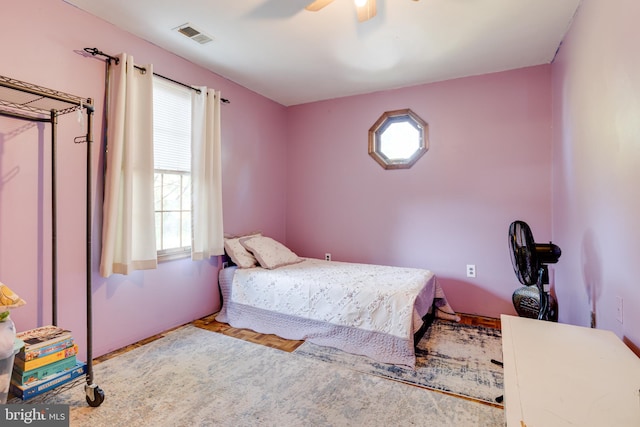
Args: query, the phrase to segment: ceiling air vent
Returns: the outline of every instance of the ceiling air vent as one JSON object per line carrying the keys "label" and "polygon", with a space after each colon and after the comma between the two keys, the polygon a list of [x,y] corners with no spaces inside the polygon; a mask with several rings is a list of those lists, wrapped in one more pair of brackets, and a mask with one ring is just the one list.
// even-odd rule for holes
{"label": "ceiling air vent", "polygon": [[213,38],[196,29],[190,24],[185,24],[176,28],[178,32],[195,41],[201,44],[205,44],[212,41]]}

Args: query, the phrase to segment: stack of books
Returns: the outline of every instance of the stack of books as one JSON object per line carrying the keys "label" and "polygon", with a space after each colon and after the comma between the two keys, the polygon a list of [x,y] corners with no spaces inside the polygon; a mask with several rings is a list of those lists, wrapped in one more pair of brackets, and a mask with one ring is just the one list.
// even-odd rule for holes
{"label": "stack of books", "polygon": [[86,372],[86,364],[76,359],[78,348],[70,331],[61,328],[57,326],[48,325],[16,334],[16,337],[24,342],[24,347],[15,355],[10,387],[11,394],[25,400],[31,398],[71,381]]}

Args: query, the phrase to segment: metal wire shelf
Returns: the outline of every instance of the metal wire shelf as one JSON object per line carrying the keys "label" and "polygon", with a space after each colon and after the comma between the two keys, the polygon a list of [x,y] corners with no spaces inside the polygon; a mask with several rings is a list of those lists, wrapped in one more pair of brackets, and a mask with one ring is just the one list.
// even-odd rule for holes
{"label": "metal wire shelf", "polygon": [[21,81],[4,76],[0,76],[0,105],[15,112],[19,111],[38,119],[38,115],[50,115],[51,111],[55,111],[57,115],[62,115],[85,108],[93,108],[91,101],[71,94],[51,89],[30,83]]}
{"label": "metal wire shelf", "polygon": [[[92,119],[94,107],[91,99],[79,97],[74,95],[4,76],[0,76],[0,116],[8,117],[35,122],[51,123],[51,177],[52,213],[52,323],[57,325],[57,240],[56,177],[56,161],[57,117],[75,111],[86,112],[86,134],[74,139],[74,143],[86,143],[86,230],[86,282],[87,344],[86,381],[85,390],[87,403],[91,406],[99,406],[104,399],[104,393],[97,385],[93,384],[92,351],[92,329],[91,230],[92,219],[91,208],[92,193],[91,189],[92,163],[91,149],[92,143]],[[71,387],[76,384],[74,380],[54,388],[64,390],[67,383]],[[42,395],[51,394],[51,390]]]}

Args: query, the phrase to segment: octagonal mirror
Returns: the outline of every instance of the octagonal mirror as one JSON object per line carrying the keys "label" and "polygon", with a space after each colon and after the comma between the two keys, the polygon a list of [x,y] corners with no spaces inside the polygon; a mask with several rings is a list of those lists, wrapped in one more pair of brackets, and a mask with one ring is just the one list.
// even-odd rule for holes
{"label": "octagonal mirror", "polygon": [[369,153],[384,169],[408,169],[428,150],[428,124],[410,109],[403,109],[383,113],[369,131]]}

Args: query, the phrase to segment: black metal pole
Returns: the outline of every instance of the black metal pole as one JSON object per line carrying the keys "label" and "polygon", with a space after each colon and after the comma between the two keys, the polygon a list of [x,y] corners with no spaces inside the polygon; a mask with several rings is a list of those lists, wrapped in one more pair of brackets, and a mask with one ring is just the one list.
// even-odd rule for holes
{"label": "black metal pole", "polygon": [[[92,177],[92,150],[91,148],[93,140],[92,135],[92,128],[93,106],[87,108],[87,131],[86,142],[87,146],[86,171],[86,284],[87,336],[87,384],[91,385],[93,383],[92,342],[92,272],[91,266],[92,250],[92,193],[91,189]],[[92,100],[88,98],[88,103],[91,104]]]}
{"label": "black metal pole", "polygon": [[58,274],[57,261],[57,203],[56,166],[57,126],[57,114],[56,110],[51,110],[51,171],[52,207],[52,324],[57,326],[57,278]]}

